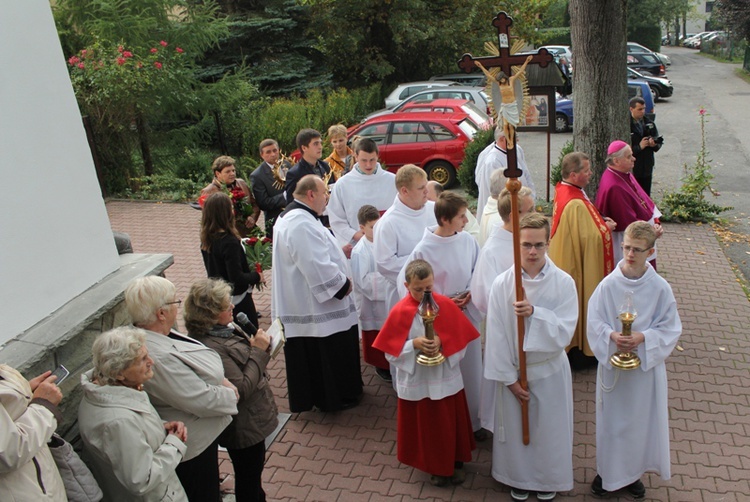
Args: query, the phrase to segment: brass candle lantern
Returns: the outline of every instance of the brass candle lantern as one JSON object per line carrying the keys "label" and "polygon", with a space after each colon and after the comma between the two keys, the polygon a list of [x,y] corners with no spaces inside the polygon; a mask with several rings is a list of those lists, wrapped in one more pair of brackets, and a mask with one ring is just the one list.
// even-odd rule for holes
{"label": "brass candle lantern", "polygon": [[[627,291],[618,317],[622,324],[622,336],[632,336],[632,325],[637,316],[637,312],[633,304],[633,291]],[[629,351],[625,352],[616,351],[610,358],[610,364],[614,367],[623,370],[631,370],[639,367],[641,362],[637,354]]]}
{"label": "brass candle lantern", "polygon": [[[432,291],[429,290],[424,292],[423,298],[418,307],[417,312],[423,320],[425,331],[425,337],[430,340],[434,340],[434,331],[433,324],[439,312],[439,308],[432,295]],[[439,352],[433,356],[429,356],[421,352],[417,355],[417,363],[426,366],[436,366],[445,362],[445,357]]]}

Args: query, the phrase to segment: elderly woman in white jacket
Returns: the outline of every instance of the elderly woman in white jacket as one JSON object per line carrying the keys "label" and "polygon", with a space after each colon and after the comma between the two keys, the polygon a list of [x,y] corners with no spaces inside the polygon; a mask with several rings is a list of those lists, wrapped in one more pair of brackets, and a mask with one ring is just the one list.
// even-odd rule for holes
{"label": "elderly woman in white jacket", "polygon": [[92,351],[94,368],[80,377],[84,393],[79,409],[79,427],[84,446],[84,458],[105,495],[105,500],[112,502],[141,501],[188,501],[187,496],[175,472],[186,451],[187,430],[182,422],[162,422],[143,389],[143,384],[153,377],[153,364],[145,344],[145,331],[132,327],[120,327],[99,335],[93,345]]}
{"label": "elderly woman in white jacket", "polygon": [[146,344],[154,365],[154,377],[143,386],[153,405],[163,419],[183,422],[190,432],[187,443],[187,451],[176,472],[191,502],[220,502],[217,438],[237,413],[237,402],[239,397],[236,387],[225,378],[221,359],[217,353],[201,343],[173,330],[181,300],[177,299],[175,286],[169,280],[156,276],[149,276],[131,281],[125,292],[125,302],[134,325],[146,331]]}
{"label": "elderly woman in white jacket", "polygon": [[0,364],[0,501],[6,502],[21,501],[67,501],[65,489],[47,444],[57,426],[60,416],[57,406],[62,398],[61,390],[54,384],[55,378],[49,370],[28,382],[18,371],[8,366]]}

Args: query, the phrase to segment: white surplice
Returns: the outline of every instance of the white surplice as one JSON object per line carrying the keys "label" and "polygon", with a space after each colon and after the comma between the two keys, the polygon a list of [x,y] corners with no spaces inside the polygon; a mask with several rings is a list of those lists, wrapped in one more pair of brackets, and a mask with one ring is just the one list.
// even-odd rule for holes
{"label": "white surplice", "polygon": [[[512,233],[504,229],[501,224],[496,224],[491,230],[490,235],[480,253],[471,283],[472,301],[479,311],[481,316],[481,323],[480,332],[484,337],[486,330],[486,316],[490,292],[494,280],[502,273],[513,266],[513,242]],[[485,380],[480,405],[479,417],[482,428],[492,432],[494,428],[495,404],[497,382],[490,380]],[[483,219],[482,224],[487,221]]]}
{"label": "white surplice", "polygon": [[434,202],[428,201],[420,210],[414,210],[405,205],[397,196],[392,205],[375,225],[374,229],[373,252],[378,270],[388,282],[386,296],[386,307],[388,311],[400,300],[397,289],[396,280],[408,257],[422,237],[425,228],[437,224],[434,212]]}
{"label": "white surplice", "polygon": [[371,176],[358,171],[356,163],[351,171],[344,175],[332,185],[331,197],[327,207],[327,211],[331,228],[341,246],[348,244],[359,229],[357,214],[362,205],[371,205],[381,212],[385,211],[392,205],[397,193],[394,174],[382,169],[379,163],[377,169]]}
{"label": "white surplice", "polygon": [[[399,299],[408,294],[405,285],[405,268],[413,259],[424,259],[432,266],[434,278],[433,291],[449,297],[469,290],[473,273],[479,256],[480,249],[475,239],[465,231],[460,232],[448,237],[440,237],[433,232],[438,228],[436,224],[424,230],[422,239],[416,246],[406,261],[397,279]],[[461,362],[461,370],[468,407],[474,432],[481,428],[479,413],[483,385],[481,340],[477,338],[469,343],[466,349],[466,355]],[[463,312],[477,329],[479,328],[480,314],[471,301]]]}
{"label": "white surplice", "polygon": [[345,284],[350,273],[347,259],[334,237],[312,214],[304,209],[287,210],[277,221],[274,227],[273,250],[271,319],[281,318],[286,337],[326,337],[348,329],[357,324],[357,311],[350,294],[339,300],[334,296]]}
{"label": "white surplice", "polygon": [[495,225],[502,225],[503,223],[502,219],[499,214],[498,207],[498,200],[489,196],[482,212],[482,218],[478,240],[480,247],[483,247],[488,239],[492,230]]}
{"label": "white surplice", "polygon": [[352,272],[353,290],[358,309],[361,331],[380,330],[387,317],[388,313],[385,302],[387,280],[377,271],[372,249],[372,244],[365,236],[353,247],[350,263]]}
{"label": "white surplice", "polygon": [[[487,201],[490,195],[490,177],[494,171],[507,168],[507,153],[495,144],[493,144],[491,149],[487,150],[486,155],[482,156],[475,171],[475,181],[478,187],[478,201]],[[520,145],[516,144],[515,146],[517,153],[517,167],[522,170],[522,174],[519,179],[523,186],[530,188],[532,192],[532,198],[536,200],[536,192],[530,172],[526,164],[524,152]],[[483,216],[482,211],[478,208],[477,220],[481,223]]]}
{"label": "white surplice", "polygon": [[[602,477],[604,490],[614,491],[639,480],[645,471],[658,472],[665,481],[671,477],[669,436],[668,389],[665,361],[677,344],[682,328],[673,293],[668,283],[649,266],[641,279],[629,279],[623,275],[620,262],[613,272],[603,279],[590,298],[588,306],[588,325],[587,334],[590,346],[599,362],[596,393],[596,434],[597,472]],[[622,327],[618,318],[619,310],[627,291],[631,291],[637,314],[631,331],[644,333],[645,341],[636,348],[641,362],[640,368],[625,371],[614,368],[609,364],[609,358],[617,350],[609,335],[614,331],[621,331]]]}
{"label": "white surplice", "polygon": [[569,275],[558,269],[548,257],[542,271],[533,279],[523,272],[523,285],[528,300],[534,307],[533,315],[525,319],[524,350],[526,354],[528,387],[531,397],[529,404],[530,445],[524,445],[522,441],[521,406],[508,387],[519,379],[517,321],[513,306],[515,299],[515,272],[512,267],[497,278],[491,288],[488,314],[485,353],[485,377],[498,382],[493,445],[492,477],[514,488],[543,492],[570,491],[574,487],[572,457],[573,433],[573,400],[571,371],[565,351],[572,338],[577,322],[577,293],[574,281]]}

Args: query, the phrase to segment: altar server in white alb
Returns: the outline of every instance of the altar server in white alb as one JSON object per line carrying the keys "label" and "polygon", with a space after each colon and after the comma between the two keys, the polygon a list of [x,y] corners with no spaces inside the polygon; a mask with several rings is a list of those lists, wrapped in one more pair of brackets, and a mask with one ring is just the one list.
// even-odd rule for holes
{"label": "altar server in white alb", "polygon": [[[640,479],[646,471],[658,472],[665,481],[671,477],[670,461],[667,370],[664,362],[677,344],[682,328],[674,296],[670,286],[648,263],[657,235],[653,227],[645,221],[635,221],[626,228],[623,239],[623,258],[612,273],[602,280],[589,300],[587,334],[590,346],[599,362],[596,392],[596,439],[597,475],[592,485],[592,492],[600,496],[624,488],[636,499],[644,498],[646,489]],[[641,360],[640,368],[621,370],[611,366],[609,359],[617,350],[635,352]],[[631,298],[633,310],[636,314],[631,336],[622,337],[619,315],[626,307],[626,297]]]}
{"label": "altar server in white alb", "polygon": [[[511,193],[506,189],[502,189],[496,201],[497,210],[501,220],[501,225],[496,224],[491,228],[489,237],[481,251],[475,268],[471,283],[472,302],[479,311],[481,316],[480,331],[484,336],[486,332],[486,318],[490,292],[494,280],[501,274],[513,266],[514,258],[511,213]],[[482,428],[491,432],[494,430],[494,421],[496,406],[496,390],[497,382],[484,379],[479,414]],[[534,211],[534,201],[531,195],[531,190],[527,187],[521,187],[518,193],[519,207],[519,218]],[[486,220],[482,221],[483,226]]]}
{"label": "altar server in white alb", "polygon": [[318,219],[327,205],[328,191],[322,179],[315,175],[306,175],[298,183],[294,191],[294,201],[287,206],[274,227],[272,304],[271,309],[272,320],[279,317],[284,326],[287,341],[284,347],[290,408],[292,412],[308,411],[314,406],[323,411],[333,411],[350,408],[358,404],[362,393],[356,307],[351,296],[352,283],[349,277],[348,262],[336,240]]}
{"label": "altar server in white alb", "polygon": [[377,145],[372,139],[364,138],[357,141],[354,146],[356,161],[352,169],[332,186],[331,196],[328,206],[328,215],[331,228],[343,249],[346,256],[350,257],[353,248],[364,234],[359,225],[357,216],[360,208],[364,205],[373,205],[381,215],[392,205],[397,194],[395,182],[395,175],[383,169],[378,162],[378,150]]}
{"label": "altar server in white alb", "polygon": [[397,289],[397,276],[406,263],[408,257],[422,237],[425,228],[437,224],[434,213],[434,202],[428,201],[427,180],[426,173],[420,168],[412,164],[407,164],[399,169],[396,174],[395,183],[398,194],[392,205],[375,226],[374,231],[373,251],[378,271],[387,279],[386,305],[388,312],[400,300]]}
{"label": "altar server in white alb", "polygon": [[[577,321],[577,292],[573,279],[545,256],[549,240],[549,222],[542,214],[532,213],[523,217],[520,222],[521,266],[526,299],[516,302],[515,271],[512,267],[496,279],[491,288],[487,324],[485,363],[485,378],[499,382],[497,387],[492,466],[493,478],[511,487],[511,498],[519,501],[528,500],[530,490],[537,492],[537,500],[553,500],[558,491],[571,491],[574,485],[572,459],[573,433],[573,403],[571,371],[565,351],[573,335]],[[519,382],[517,316],[524,316],[525,332],[523,348],[526,354],[528,390],[524,390]],[[522,438],[521,401],[528,401],[529,408],[530,445],[523,445]]]}
{"label": "altar server in white alb", "polygon": [[[493,172],[497,170],[504,171],[507,167],[507,140],[501,126],[495,129],[495,142],[483,150],[479,157],[475,171],[475,180],[478,187],[478,194],[477,219],[481,225],[483,217],[483,209],[485,205],[490,197],[490,178]],[[516,141],[515,147],[516,151],[518,168],[522,169],[522,175],[520,179],[523,186],[529,187],[532,191],[533,197],[535,197],[535,189],[530,172],[526,164],[524,151]]]}
{"label": "altar server in white alb", "polygon": [[[439,224],[424,229],[422,240],[416,246],[407,260],[407,264],[416,259],[423,259],[432,265],[434,276],[433,291],[452,299],[477,330],[479,328],[480,314],[471,301],[470,284],[480,251],[478,243],[464,228],[467,222],[466,214],[468,206],[466,199],[452,192],[442,192],[435,203],[435,216]],[[477,338],[467,345],[465,357],[461,361],[461,371],[475,439],[481,440],[486,438],[486,433],[482,434],[479,416],[480,398],[482,386],[482,357],[481,340]],[[399,297],[404,297],[407,293],[404,267],[397,278]]]}

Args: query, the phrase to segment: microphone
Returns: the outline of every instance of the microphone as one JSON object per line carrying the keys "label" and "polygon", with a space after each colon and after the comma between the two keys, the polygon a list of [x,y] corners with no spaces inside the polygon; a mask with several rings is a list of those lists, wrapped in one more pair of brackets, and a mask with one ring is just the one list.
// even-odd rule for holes
{"label": "microphone", "polygon": [[235,317],[236,321],[244,327],[247,331],[250,336],[254,336],[257,332],[258,328],[251,322],[249,318],[244,312],[240,312]]}

